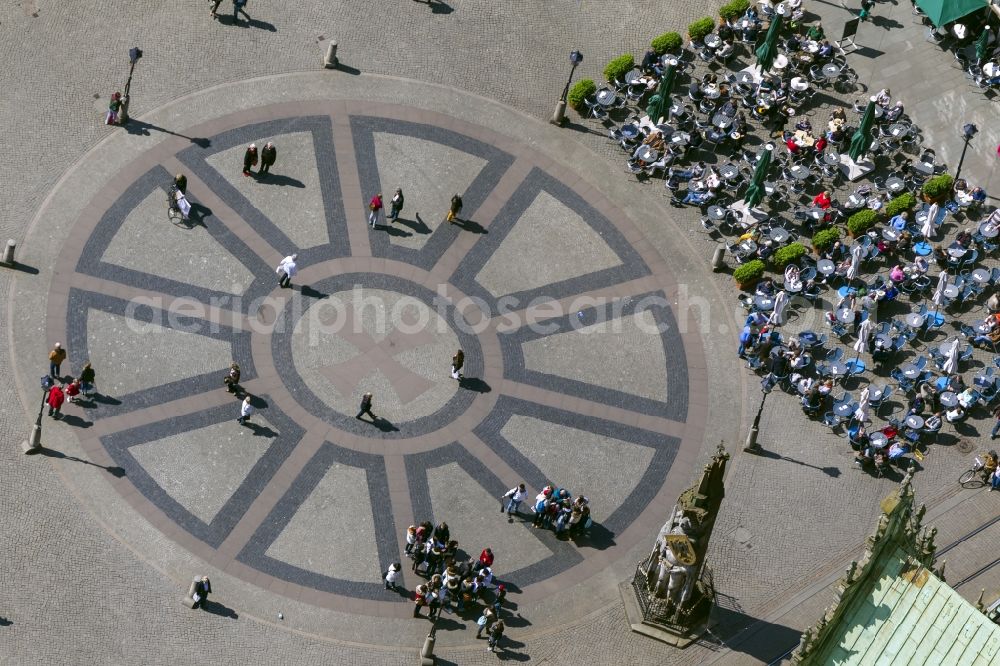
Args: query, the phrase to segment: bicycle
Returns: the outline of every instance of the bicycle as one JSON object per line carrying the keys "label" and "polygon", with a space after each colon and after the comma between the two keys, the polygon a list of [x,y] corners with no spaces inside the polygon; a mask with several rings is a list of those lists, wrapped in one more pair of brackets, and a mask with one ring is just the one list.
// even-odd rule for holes
{"label": "bicycle", "polygon": [[964,488],[980,488],[986,485],[989,474],[985,469],[985,465],[978,455],[974,461],[973,467],[962,474],[959,478],[960,485]]}

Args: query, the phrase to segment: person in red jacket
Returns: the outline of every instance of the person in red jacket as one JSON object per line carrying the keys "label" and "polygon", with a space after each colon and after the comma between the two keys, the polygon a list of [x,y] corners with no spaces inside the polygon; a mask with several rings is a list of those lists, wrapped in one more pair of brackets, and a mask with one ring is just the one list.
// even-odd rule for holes
{"label": "person in red jacket", "polygon": [[74,379],[65,387],[65,396],[68,397],[69,401],[73,403],[78,402],[78,397],[81,391],[81,385],[79,379]]}
{"label": "person in red jacket", "polygon": [[491,548],[487,547],[482,552],[476,565],[474,566],[474,570],[479,570],[485,567],[492,567],[494,560],[494,556]]}
{"label": "person in red jacket", "polygon": [[381,193],[377,193],[371,199],[368,207],[370,211],[368,221],[372,229],[375,229],[379,212],[383,206],[382,197]]}
{"label": "person in red jacket", "polygon": [[825,210],[830,208],[832,204],[832,201],[827,191],[821,191],[817,196],[813,198],[813,205]]}
{"label": "person in red jacket", "polygon": [[62,415],[60,413],[61,407],[65,399],[65,395],[58,385],[55,385],[50,389],[47,401],[49,408],[48,415],[54,418],[58,418]]}

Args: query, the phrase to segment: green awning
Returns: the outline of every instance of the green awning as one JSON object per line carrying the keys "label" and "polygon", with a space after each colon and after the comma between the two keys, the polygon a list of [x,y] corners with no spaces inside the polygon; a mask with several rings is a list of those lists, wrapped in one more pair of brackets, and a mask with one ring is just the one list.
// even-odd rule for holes
{"label": "green awning", "polygon": [[936,27],[940,27],[967,15],[977,10],[982,9],[988,6],[988,0],[916,0],[916,4],[928,17]]}

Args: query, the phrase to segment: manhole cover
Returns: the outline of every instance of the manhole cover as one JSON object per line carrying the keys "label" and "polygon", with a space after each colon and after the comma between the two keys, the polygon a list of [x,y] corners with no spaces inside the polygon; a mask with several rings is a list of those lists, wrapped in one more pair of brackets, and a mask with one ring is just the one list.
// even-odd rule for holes
{"label": "manhole cover", "polygon": [[970,453],[973,450],[974,446],[969,440],[965,440],[963,439],[957,444],[957,448],[961,453],[966,454]]}

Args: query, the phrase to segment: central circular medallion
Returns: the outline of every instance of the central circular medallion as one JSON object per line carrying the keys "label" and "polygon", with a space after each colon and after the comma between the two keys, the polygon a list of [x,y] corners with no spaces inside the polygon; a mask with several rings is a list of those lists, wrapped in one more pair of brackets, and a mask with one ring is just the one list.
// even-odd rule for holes
{"label": "central circular medallion", "polygon": [[[426,287],[395,276],[369,273],[350,273],[330,277],[312,285],[310,298],[294,293],[275,322],[271,342],[276,368],[289,392],[302,407],[324,421],[355,434],[388,437],[413,437],[439,428],[470,406],[477,392],[462,389],[462,383],[450,377],[452,357],[461,348],[468,359],[462,373],[475,378],[481,371],[481,347],[470,326],[451,304]],[[374,394],[373,412],[379,417],[373,423],[355,419],[363,393]]]}

